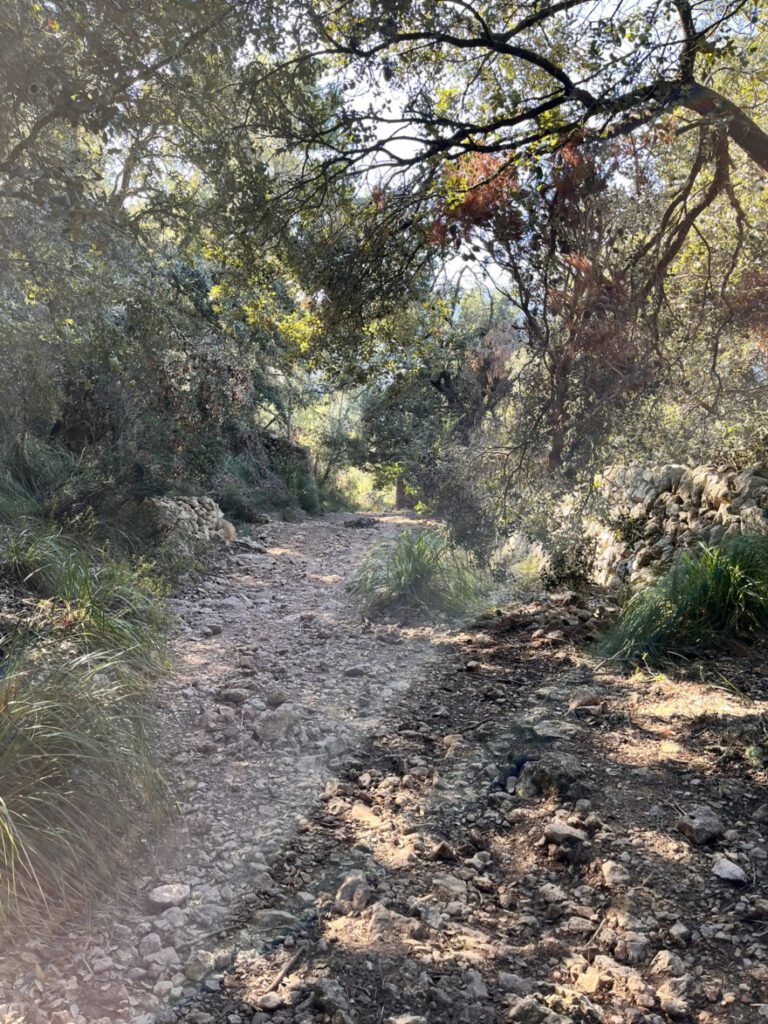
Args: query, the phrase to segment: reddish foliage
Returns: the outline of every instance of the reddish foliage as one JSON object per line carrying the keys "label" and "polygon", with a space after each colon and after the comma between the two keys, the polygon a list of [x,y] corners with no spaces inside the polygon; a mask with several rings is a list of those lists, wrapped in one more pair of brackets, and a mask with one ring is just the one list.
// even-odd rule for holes
{"label": "reddish foliage", "polygon": [[493,223],[496,233],[513,237],[521,231],[522,218],[513,204],[514,196],[520,186],[516,170],[509,160],[492,154],[474,153],[460,159],[444,180],[445,190],[451,199],[444,199],[430,228],[430,239],[435,245],[444,246],[451,240],[458,244],[477,228],[485,227]]}

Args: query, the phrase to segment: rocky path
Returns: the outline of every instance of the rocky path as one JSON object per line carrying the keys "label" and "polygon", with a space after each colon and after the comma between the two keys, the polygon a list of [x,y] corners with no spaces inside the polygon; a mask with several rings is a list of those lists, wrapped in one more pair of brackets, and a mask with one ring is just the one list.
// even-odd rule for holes
{"label": "rocky path", "polygon": [[615,672],[587,657],[564,636],[586,616],[563,605],[492,619],[486,626],[446,641],[441,659],[390,707],[368,741],[344,755],[320,802],[286,845],[273,873],[275,888],[254,915],[236,957],[207,974],[201,993],[165,1014],[161,1021],[200,1024],[668,1024],[672,1021],[753,1024],[768,1018],[768,810],[765,767],[768,691],[762,658],[703,663],[673,677]]}
{"label": "rocky path", "polygon": [[408,522],[396,516],[383,517],[372,526],[347,526],[350,516],[331,515],[304,523],[270,523],[230,547],[204,582],[172,603],[180,624],[172,643],[176,672],[158,686],[157,701],[165,764],[180,813],[165,824],[121,893],[109,894],[87,920],[70,923],[68,938],[59,937],[53,947],[34,940],[23,950],[4,950],[0,965],[6,1021],[43,1021],[64,1024],[148,1020],[166,1004],[192,995],[212,965],[224,962],[244,940],[241,931],[275,887],[270,871],[342,755],[368,735],[380,713],[434,655],[439,637],[432,631],[369,626],[347,603],[344,583],[372,545],[395,536]]}
{"label": "rocky path", "polygon": [[604,610],[597,598],[583,607],[568,594],[491,618],[465,633],[412,632],[361,623],[343,602],[341,581],[372,542],[401,528],[392,521],[370,530],[347,530],[338,518],[299,526],[275,525],[262,540],[233,552],[213,578],[178,607],[185,624],[177,642],[181,671],[162,696],[177,783],[187,790],[176,846],[158,847],[120,920],[113,905],[88,936],[82,929],[56,959],[29,960],[16,983],[17,1021],[160,1024],[569,1024],[757,1024],[768,1019],[768,686],[763,648],[751,657],[703,661],[673,675],[622,672],[593,660],[580,645]]}

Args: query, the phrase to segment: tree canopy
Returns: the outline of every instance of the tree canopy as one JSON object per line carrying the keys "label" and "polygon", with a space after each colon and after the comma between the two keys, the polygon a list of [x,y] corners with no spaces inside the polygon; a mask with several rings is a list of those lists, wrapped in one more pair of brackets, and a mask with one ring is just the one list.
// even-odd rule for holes
{"label": "tree canopy", "polygon": [[[426,401],[436,432],[428,447],[449,428],[466,445],[491,422],[509,465],[555,471],[592,458],[621,415],[643,417],[665,387],[688,392],[697,408],[718,416],[752,388],[764,331],[766,205],[763,172],[768,168],[765,9],[760,3],[620,0],[611,7],[574,0],[474,3],[464,0],[170,2],[162,6],[8,1],[0,9],[0,29],[15,41],[0,69],[0,263],[6,319],[4,416],[12,429],[65,429],[70,420],[88,421],[90,437],[126,437],[149,453],[146,425],[176,415],[167,455],[211,426],[245,443],[234,422],[288,422],[292,374],[344,388],[373,388],[364,402],[374,434],[406,440],[408,417]],[[460,323],[439,327],[449,278],[465,263],[503,319],[504,354],[465,343]],[[375,422],[377,411],[398,408],[402,422]]]}

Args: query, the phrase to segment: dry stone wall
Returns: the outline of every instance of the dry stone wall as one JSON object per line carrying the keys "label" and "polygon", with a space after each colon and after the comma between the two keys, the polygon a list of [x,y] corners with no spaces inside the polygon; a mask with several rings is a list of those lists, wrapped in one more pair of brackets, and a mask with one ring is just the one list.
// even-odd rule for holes
{"label": "dry stone wall", "polygon": [[608,526],[593,521],[589,529],[596,541],[598,578],[605,583],[615,578],[631,582],[645,578],[671,561],[677,549],[700,542],[714,543],[747,531],[768,533],[768,465],[756,465],[740,470],[730,467],[669,465],[649,466],[634,464],[611,467],[597,481],[598,492],[608,508]]}
{"label": "dry stone wall", "polygon": [[165,536],[175,538],[182,541],[223,541],[228,543],[236,539],[236,530],[232,523],[227,520],[218,504],[212,498],[201,496],[184,496],[180,497],[158,497],[146,499],[154,526]]}

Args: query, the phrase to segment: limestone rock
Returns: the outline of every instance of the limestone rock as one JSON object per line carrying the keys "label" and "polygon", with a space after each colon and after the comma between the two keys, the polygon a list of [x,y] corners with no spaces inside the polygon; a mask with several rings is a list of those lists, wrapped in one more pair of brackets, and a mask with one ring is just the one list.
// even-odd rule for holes
{"label": "limestone rock", "polygon": [[557,845],[567,846],[585,842],[589,839],[587,833],[580,829],[571,826],[558,820],[549,823],[545,828],[544,835],[546,840]]}
{"label": "limestone rock", "polygon": [[577,758],[572,755],[553,750],[545,752],[536,760],[527,761],[521,769],[515,789],[516,795],[526,798],[542,796],[565,796],[568,792],[583,776],[583,769]]}
{"label": "limestone rock", "polygon": [[345,878],[338,889],[335,900],[336,908],[342,914],[364,910],[371,898],[371,890],[362,871],[352,871]]}
{"label": "limestone rock", "polygon": [[349,1010],[349,1001],[345,991],[340,983],[334,979],[326,977],[313,982],[312,989],[319,1007],[333,1018],[336,1013],[348,1014]]}
{"label": "limestone rock", "polygon": [[138,948],[139,954],[144,957],[156,952],[162,948],[162,941],[160,935],[153,932],[145,936],[139,941]]}
{"label": "limestone rock", "polygon": [[190,894],[191,890],[189,885],[182,883],[172,883],[158,886],[149,891],[148,898],[151,904],[158,909],[165,909],[171,907],[179,906],[187,900]]}
{"label": "limestone rock", "polygon": [[542,1024],[550,1013],[532,994],[521,998],[512,1007],[508,1015],[507,1020],[516,1024]]}
{"label": "limestone rock", "polygon": [[598,478],[598,487],[608,501],[615,522],[607,526],[596,521],[589,524],[588,531],[596,543],[597,579],[604,584],[616,577],[634,582],[649,577],[656,566],[668,563],[677,549],[696,540],[711,543],[749,531],[768,534],[768,467],[755,465],[741,471],[711,466],[645,466],[638,463],[610,467]]}
{"label": "limestone rock", "polygon": [[580,731],[579,727],[571,723],[555,720],[547,719],[543,719],[533,724],[533,732],[536,737],[542,739],[566,739],[576,735]]}
{"label": "limestone rock", "polygon": [[591,856],[591,846],[587,832],[571,826],[559,820],[555,820],[546,826],[544,832],[544,838],[550,845],[550,854],[556,860],[574,864],[588,863]]}
{"label": "limestone rock", "polygon": [[713,841],[721,836],[724,831],[723,823],[713,809],[703,804],[692,807],[690,811],[679,819],[675,824],[678,830],[696,845],[702,845]]}
{"label": "limestone rock", "polygon": [[661,984],[655,992],[662,1010],[674,1019],[683,1019],[688,1016],[689,1008],[686,996],[690,984],[690,980],[686,975],[670,979]]}
{"label": "limestone rock", "polygon": [[683,961],[680,956],[669,950],[663,949],[658,952],[652,961],[650,967],[650,972],[655,975],[664,974],[668,974],[674,977],[682,975],[686,969]]}
{"label": "limestone rock", "polygon": [[210,973],[215,969],[215,958],[212,953],[200,950],[183,965],[183,974],[190,980],[194,982],[200,982]]}
{"label": "limestone rock", "polygon": [[453,898],[466,899],[467,890],[465,882],[458,878],[452,875],[442,874],[437,874],[433,876],[433,885]]}
{"label": "limestone rock", "polygon": [[616,888],[629,884],[631,876],[629,872],[624,866],[613,860],[608,860],[603,863],[601,869],[602,874],[605,884],[610,888]]}
{"label": "limestone rock", "polygon": [[158,497],[147,498],[144,503],[154,527],[167,539],[178,541],[197,541],[208,542],[216,540],[232,543],[236,538],[236,530],[232,523],[225,519],[222,510],[212,498],[200,496]]}
{"label": "limestone rock", "polygon": [[272,1012],[280,1008],[283,1004],[282,998],[275,992],[269,992],[259,998],[259,1007],[265,1011]]}
{"label": "limestone rock", "polygon": [[716,877],[734,884],[742,885],[747,884],[748,878],[742,868],[732,861],[725,857],[721,857],[716,860],[712,868],[712,872]]}

